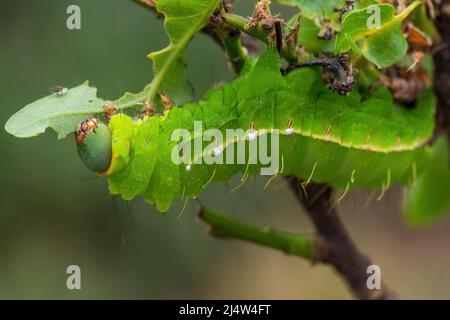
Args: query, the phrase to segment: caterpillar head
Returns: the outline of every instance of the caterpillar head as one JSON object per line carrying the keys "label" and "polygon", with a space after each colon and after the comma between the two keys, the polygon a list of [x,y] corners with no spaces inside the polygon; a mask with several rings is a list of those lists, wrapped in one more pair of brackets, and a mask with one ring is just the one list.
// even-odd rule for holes
{"label": "caterpillar head", "polygon": [[96,119],[91,116],[79,125],[75,135],[77,146],[77,150],[80,158],[85,165],[91,170],[95,172],[100,173],[107,171],[110,166],[112,156],[111,135],[109,128],[105,124],[101,123]]}
{"label": "caterpillar head", "polygon": [[123,171],[129,165],[131,147],[133,136],[133,122],[131,118],[123,114],[119,113],[110,117],[108,125],[101,123],[96,119],[91,117],[81,123],[78,128],[75,135],[77,144],[78,153],[81,160],[89,169],[102,175],[109,175]]}

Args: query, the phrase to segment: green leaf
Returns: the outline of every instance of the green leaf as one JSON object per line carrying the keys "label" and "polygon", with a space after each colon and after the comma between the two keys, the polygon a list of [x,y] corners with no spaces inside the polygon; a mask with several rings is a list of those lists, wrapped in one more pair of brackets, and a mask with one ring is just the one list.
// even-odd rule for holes
{"label": "green leaf", "polygon": [[50,127],[56,131],[60,140],[68,134],[75,131],[78,124],[85,120],[88,115],[102,112],[105,101],[96,97],[97,89],[89,86],[88,81],[81,85],[71,89],[64,95],[60,96],[53,94],[38,100],[29,104],[12,116],[7,122],[4,129],[9,133],[17,137],[24,138],[33,137],[45,132],[46,128]]}
{"label": "green leaf", "polygon": [[[342,24],[342,28],[336,39],[334,50],[336,54],[351,51],[356,54],[360,54],[380,68],[388,67],[400,61],[406,53],[408,45],[406,40],[403,35],[401,25],[405,18],[418,6],[423,2],[416,0],[405,9],[401,14],[395,16],[395,8],[389,4],[383,4],[371,5],[366,8],[353,11],[347,14],[344,19]],[[376,22],[380,22],[377,27]]]}
{"label": "green leaf", "polygon": [[[46,128],[52,128],[58,135],[58,139],[62,139],[76,130],[77,126],[89,116],[101,114],[104,112],[103,106],[110,101],[107,101],[97,97],[97,88],[89,86],[88,80],[82,84],[76,87],[69,89],[65,95],[59,96],[55,93],[40,99],[27,105],[11,117],[7,122],[4,129],[9,133],[20,138],[28,138],[37,136],[45,132]],[[137,107],[140,108],[146,97],[146,89],[141,92],[137,93],[126,92],[123,96],[111,103],[119,109],[124,110]]]}
{"label": "green leaf", "polygon": [[298,7],[301,11],[302,17],[306,17],[310,19],[321,18],[328,18],[328,19],[337,17],[338,15],[335,10],[343,7],[347,0],[277,0],[281,4],[288,5]]}
{"label": "green leaf", "polygon": [[426,170],[411,187],[405,199],[406,203],[405,208],[405,217],[410,224],[414,226],[418,226],[428,224],[437,220],[445,215],[450,213],[450,154],[448,142],[445,137],[441,137],[434,145],[432,151],[432,160]]}
{"label": "green leaf", "polygon": [[186,47],[195,34],[199,32],[207,24],[209,16],[215,11],[221,0],[159,0],[156,2],[158,11],[164,14],[165,18],[164,25],[170,40],[169,46],[160,51],[151,53],[149,56],[153,61],[154,78],[148,89],[148,96],[149,100],[153,100],[159,92],[163,93],[171,98],[172,101],[177,105],[184,103],[190,100],[192,96],[192,89],[185,77],[186,53]]}

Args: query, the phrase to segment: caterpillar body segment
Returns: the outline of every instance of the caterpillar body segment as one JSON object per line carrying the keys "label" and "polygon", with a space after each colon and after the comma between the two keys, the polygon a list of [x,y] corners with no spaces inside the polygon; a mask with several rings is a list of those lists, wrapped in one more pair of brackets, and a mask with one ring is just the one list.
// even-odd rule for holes
{"label": "caterpillar body segment", "polygon": [[[324,83],[319,70],[312,68],[298,69],[283,77],[280,73],[278,53],[268,50],[260,59],[254,68],[244,76],[218,89],[210,91],[198,102],[167,110],[160,116],[144,117],[135,121],[123,114],[114,115],[109,122],[112,138],[112,163],[104,174],[109,176],[110,191],[114,194],[119,194],[126,200],[142,195],[161,211],[168,211],[173,203],[183,197],[195,197],[212,181],[226,181],[239,172],[246,176],[257,173],[268,164],[250,160],[252,141],[268,138],[268,154],[272,153],[271,139],[279,140],[277,160],[278,166],[273,174],[293,175],[302,180],[329,184],[335,188],[346,190],[362,187],[384,190],[395,184],[409,184],[423,171],[429,160],[430,149],[423,144],[430,138],[434,128],[435,98],[431,90],[424,91],[413,109],[406,109],[396,105],[387,89],[379,88],[368,97],[361,97],[357,90],[346,96],[341,96],[331,91]],[[244,141],[246,159],[242,162],[206,164],[200,160],[214,152],[225,160],[233,151],[236,158],[238,141]],[[204,136],[208,129],[218,129],[224,132],[222,140],[203,141],[201,151],[196,153],[192,146],[196,138]],[[188,163],[173,163],[172,154],[177,147],[182,147],[178,152],[190,154]],[[181,143],[172,140],[172,133],[178,129],[185,129],[190,136]],[[240,129],[247,134],[226,138],[226,129]]]}
{"label": "caterpillar body segment", "polygon": [[[140,195],[157,204],[159,210],[168,210],[173,202],[184,196],[193,197],[201,193],[207,184],[212,181],[227,181],[236,173],[258,175],[263,164],[249,164],[247,159],[245,164],[195,164],[195,160],[188,164],[174,164],[171,159],[172,149],[176,147],[175,143],[170,143],[170,131],[164,131],[159,118],[152,118],[145,122],[135,124],[132,145],[129,155],[129,164],[124,170],[110,175],[110,190],[128,200]],[[412,150],[385,153],[346,148],[332,142],[319,140],[301,135],[286,135],[279,133],[280,153],[278,164],[283,162],[282,175],[293,175],[300,179],[328,184],[337,189],[350,189],[363,187],[381,189],[400,183],[406,185],[410,184],[413,180],[415,170],[421,172],[427,165],[429,150],[426,146]],[[224,159],[233,145],[229,143],[223,154]],[[122,114],[117,117],[128,117]]]}

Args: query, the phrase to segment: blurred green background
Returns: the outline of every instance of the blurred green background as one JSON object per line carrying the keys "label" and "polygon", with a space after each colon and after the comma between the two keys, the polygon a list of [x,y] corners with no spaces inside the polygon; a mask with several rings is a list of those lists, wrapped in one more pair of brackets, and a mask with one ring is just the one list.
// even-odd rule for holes
{"label": "blurred green background", "polygon": [[[165,216],[139,199],[129,204],[108,195],[106,180],[97,178],[78,161],[73,138],[57,141],[53,131],[36,139],[18,140],[2,130],[0,137],[1,190],[0,195],[0,298],[53,298],[66,299],[89,298],[149,298],[274,299],[351,298],[343,281],[327,266],[317,266],[275,251],[240,242],[216,240],[208,237],[196,217],[199,203],[191,202],[180,217],[181,205]],[[28,103],[49,94],[49,89],[57,85],[73,87],[88,79],[99,89],[99,95],[112,100],[126,91],[138,91],[152,79],[151,63],[145,55],[168,45],[162,24],[152,13],[127,0],[29,0],[0,2],[0,87],[1,97],[0,120],[2,124],[15,112]],[[379,202],[373,201],[366,207],[367,194],[363,192],[350,194],[339,208],[344,220],[362,251],[368,253],[381,268],[383,281],[402,298],[450,298],[450,221],[419,230],[410,230],[404,224],[400,215],[402,191],[393,189]],[[271,225],[295,232],[312,233],[311,227],[283,180],[276,180],[267,191],[263,191],[264,179],[258,178],[249,182],[237,192],[230,192],[239,180],[230,181],[227,185],[213,185],[198,199],[202,204],[262,225]],[[223,54],[211,40],[199,34],[190,45],[188,74],[197,96],[216,83],[233,79]],[[73,264],[80,265],[82,274],[82,289],[70,291],[66,287],[66,267]],[[66,28],[66,9],[72,3],[81,7],[82,30],[71,31]],[[237,11],[245,15],[251,14],[252,0],[238,1]],[[290,12],[275,6],[273,10],[289,18]]]}

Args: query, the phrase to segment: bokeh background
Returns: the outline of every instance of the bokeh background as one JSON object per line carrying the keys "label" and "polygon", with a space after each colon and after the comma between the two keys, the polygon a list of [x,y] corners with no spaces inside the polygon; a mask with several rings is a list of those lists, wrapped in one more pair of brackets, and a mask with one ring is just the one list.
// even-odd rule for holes
{"label": "bokeh background", "polygon": [[[98,179],[84,167],[78,159],[72,137],[58,142],[54,133],[50,132],[36,139],[16,139],[1,129],[0,141],[0,299],[80,299],[204,298],[217,299],[320,299],[351,298],[345,284],[330,267],[317,265],[268,249],[245,243],[210,238],[196,218],[199,203],[191,202],[181,217],[181,203],[169,214],[161,215],[142,200],[126,203],[109,195],[105,179]],[[99,89],[99,95],[112,100],[126,91],[138,91],[152,79],[151,62],[145,55],[168,45],[162,24],[153,14],[128,0],[28,0],[24,1],[0,1],[0,123],[4,124],[12,114],[28,103],[49,94],[49,89],[57,85],[73,87],[88,79]],[[370,255],[381,268],[383,281],[402,298],[450,298],[450,220],[419,230],[413,230],[404,223],[400,214],[402,191],[394,188],[380,202],[373,201],[366,205],[368,195],[364,192],[351,193],[339,208],[344,221],[361,250]],[[230,192],[239,179],[231,181],[226,185],[211,185],[199,199],[201,203],[258,224],[271,225],[294,232],[313,233],[312,228],[293,196],[281,179],[274,182],[268,190],[263,191],[264,179],[258,178],[250,181],[237,192]],[[188,74],[197,96],[218,82],[231,80],[233,76],[220,49],[206,36],[198,35],[189,46]],[[82,30],[69,32],[66,27],[66,9],[71,3],[81,6]],[[66,287],[66,267],[73,264],[80,265],[82,274],[82,290],[69,291]],[[244,15],[251,15],[252,0],[238,1],[237,10]],[[272,9],[287,18],[292,12],[276,6]]]}

